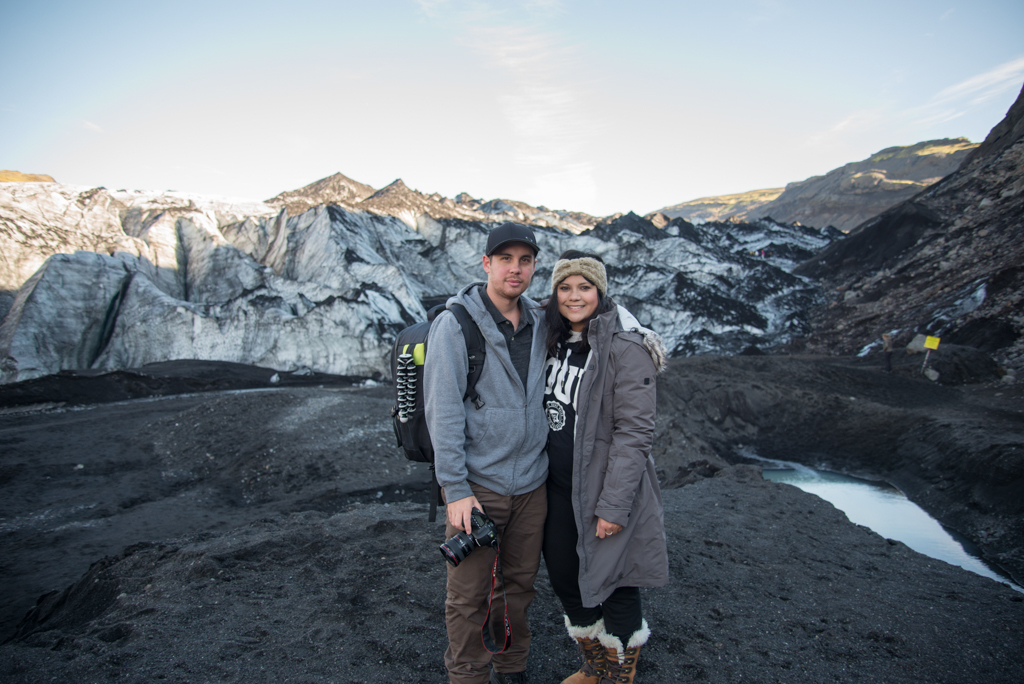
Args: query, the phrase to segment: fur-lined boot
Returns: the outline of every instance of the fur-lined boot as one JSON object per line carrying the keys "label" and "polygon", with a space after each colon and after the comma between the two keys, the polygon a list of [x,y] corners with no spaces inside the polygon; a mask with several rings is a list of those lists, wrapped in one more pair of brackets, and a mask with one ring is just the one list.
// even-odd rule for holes
{"label": "fur-lined boot", "polygon": [[621,640],[617,637],[607,633],[600,635],[599,639],[605,651],[606,663],[606,672],[600,680],[600,684],[633,684],[635,676],[639,653],[642,646],[646,644],[650,635],[650,631],[647,622],[643,619],[641,629],[633,633],[624,648]]}
{"label": "fur-lined boot", "polygon": [[574,674],[563,680],[562,684],[598,684],[606,670],[606,661],[604,648],[599,638],[604,632],[604,623],[603,619],[588,627],[581,627],[573,626],[566,615],[564,623],[571,638],[575,639],[584,661],[582,667]]}

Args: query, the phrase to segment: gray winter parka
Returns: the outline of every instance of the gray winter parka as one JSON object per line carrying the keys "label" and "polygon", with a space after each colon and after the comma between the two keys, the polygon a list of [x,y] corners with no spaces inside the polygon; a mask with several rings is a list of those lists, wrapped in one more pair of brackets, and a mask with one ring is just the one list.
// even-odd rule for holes
{"label": "gray winter parka", "polygon": [[[589,324],[588,337],[592,352],[580,386],[574,446],[572,499],[578,534],[577,550],[580,560],[579,585],[584,606],[600,605],[617,587],[663,587],[668,581],[668,563],[661,494],[651,456],[656,410],[656,376],[664,365],[664,349],[654,332],[643,330],[632,316],[623,308],[595,317]],[[595,535],[598,517],[624,527],[620,533],[600,539]]]}

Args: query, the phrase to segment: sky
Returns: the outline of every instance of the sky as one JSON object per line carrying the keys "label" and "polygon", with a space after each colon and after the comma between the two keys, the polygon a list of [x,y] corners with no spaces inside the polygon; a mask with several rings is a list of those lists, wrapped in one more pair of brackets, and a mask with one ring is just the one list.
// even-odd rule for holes
{"label": "sky", "polygon": [[379,189],[398,179],[423,193],[509,199],[601,216],[630,211],[640,214],[701,197],[783,186],[864,158],[886,147],[961,136],[979,143],[1004,116],[1024,85],[1024,3],[1019,0],[864,0],[854,3],[790,0],[662,0],[374,0],[202,2],[0,0],[0,43],[5,47],[0,92],[0,169],[47,174],[66,184],[266,199],[338,172]]}

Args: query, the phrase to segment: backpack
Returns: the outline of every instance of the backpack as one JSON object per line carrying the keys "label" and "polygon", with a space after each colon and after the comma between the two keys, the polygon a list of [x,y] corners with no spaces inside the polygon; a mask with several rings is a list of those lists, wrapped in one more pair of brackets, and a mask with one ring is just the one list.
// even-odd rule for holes
{"label": "backpack", "polygon": [[434,523],[440,494],[440,487],[434,475],[434,453],[425,416],[423,383],[428,333],[435,318],[447,308],[456,318],[462,330],[469,359],[466,393],[464,397],[472,400],[477,409],[485,405],[474,388],[482,372],[486,353],[482,334],[464,306],[456,302],[448,306],[441,304],[428,310],[427,321],[414,324],[402,330],[398,335],[391,354],[391,368],[397,398],[391,412],[398,447],[402,448],[410,461],[429,463],[431,472],[431,499],[428,520]]}

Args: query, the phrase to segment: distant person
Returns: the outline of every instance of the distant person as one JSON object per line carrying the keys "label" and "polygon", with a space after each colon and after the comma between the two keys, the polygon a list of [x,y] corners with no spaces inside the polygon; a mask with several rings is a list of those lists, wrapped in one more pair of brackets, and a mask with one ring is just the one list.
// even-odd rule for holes
{"label": "distant person", "polygon": [[553,588],[565,611],[564,619],[569,635],[576,640],[585,659],[582,668],[562,684],[632,683],[640,650],[651,633],[642,615],[640,587],[663,586],[668,582],[668,565],[661,496],[651,452],[655,422],[656,376],[664,365],[664,348],[654,332],[643,330],[634,317],[607,297],[607,275],[601,258],[572,250],[563,253],[553,268],[552,294],[545,307],[548,358],[545,369],[545,407],[548,418],[548,513],[545,527],[544,556]]}
{"label": "distant person", "polygon": [[886,373],[892,373],[892,368],[891,361],[893,353],[892,339],[890,333],[885,333],[882,335],[883,345],[882,349],[884,361],[884,369]]}
{"label": "distant person", "polygon": [[483,334],[486,356],[476,388],[480,403],[466,397],[468,358],[465,340],[455,316],[448,310],[439,315],[430,329],[424,370],[425,414],[435,454],[436,478],[442,489],[447,512],[446,539],[472,530],[471,513],[475,508],[490,518],[497,528],[505,592],[497,587],[491,612],[499,623],[506,607],[513,639],[507,650],[494,654],[481,642],[496,551],[490,547],[477,547],[456,566],[447,566],[446,620],[449,642],[444,658],[450,682],[462,684],[498,684],[528,682],[525,672],[531,639],[527,610],[535,595],[534,583],[539,567],[544,523],[547,510],[545,481],[548,473],[546,421],[543,406],[544,333],[539,305],[523,295],[531,282],[539,249],[533,230],[526,226],[507,222],[490,232],[482,262],[488,281],[465,286],[452,300],[463,305]]}

